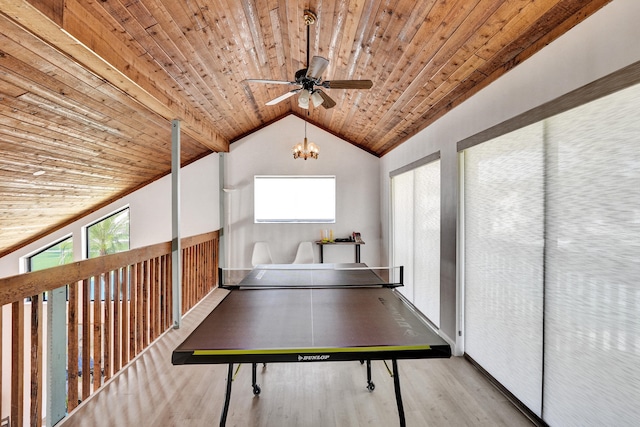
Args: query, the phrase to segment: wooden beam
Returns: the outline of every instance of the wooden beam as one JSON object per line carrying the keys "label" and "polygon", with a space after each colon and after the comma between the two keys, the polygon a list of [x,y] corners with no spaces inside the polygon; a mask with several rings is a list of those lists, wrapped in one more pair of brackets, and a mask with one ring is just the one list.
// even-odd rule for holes
{"label": "wooden beam", "polygon": [[[73,60],[119,89],[138,102],[143,107],[169,120],[180,119],[185,133],[214,152],[229,152],[229,141],[221,135],[205,119],[171,88],[156,86],[153,78],[144,61],[136,60],[133,54],[125,70],[119,69],[86,45],[93,39],[101,39],[100,35],[109,32],[104,28],[99,28],[100,22],[85,23],[81,26],[77,25],[78,17],[69,12],[69,7],[78,4],[70,0],[64,9],[56,8],[54,13],[50,10],[38,10],[41,2],[22,0],[4,0],[0,5],[0,12],[35,35],[63,52]],[[115,52],[129,51],[128,47],[119,42],[119,45],[109,45],[108,50]],[[78,34],[77,28],[82,28],[83,34]]]}

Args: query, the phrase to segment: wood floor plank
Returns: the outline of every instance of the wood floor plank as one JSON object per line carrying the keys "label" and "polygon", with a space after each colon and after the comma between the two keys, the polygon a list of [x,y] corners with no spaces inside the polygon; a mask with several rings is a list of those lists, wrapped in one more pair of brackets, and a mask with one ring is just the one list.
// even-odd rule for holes
{"label": "wood floor plank", "polygon": [[[399,424],[392,380],[383,363],[376,361],[371,364],[375,391],[366,390],[366,367],[358,362],[311,363],[295,364],[270,364],[265,367],[258,365],[258,380],[263,393],[253,396],[250,365],[243,365],[234,380],[227,426],[303,426],[310,427],[343,426],[391,426]],[[227,369],[227,365],[197,365],[171,366],[171,352],[200,322],[223,297],[227,291],[215,290],[187,314],[179,330],[170,330],[118,374],[100,391],[84,402],[59,426],[66,427],[85,426],[186,426],[193,427],[218,425],[223,404]],[[454,357],[450,359],[418,360],[403,360],[398,362],[407,426],[532,426],[531,422],[523,415],[464,358]]]}

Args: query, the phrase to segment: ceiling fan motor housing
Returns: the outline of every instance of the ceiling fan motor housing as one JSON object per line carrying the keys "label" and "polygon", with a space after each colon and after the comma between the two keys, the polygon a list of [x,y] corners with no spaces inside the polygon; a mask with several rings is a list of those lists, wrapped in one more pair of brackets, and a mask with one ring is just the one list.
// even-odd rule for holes
{"label": "ceiling fan motor housing", "polygon": [[303,68],[305,69],[298,70],[295,74],[295,81],[298,83],[302,84],[304,81],[306,76],[307,70],[307,68]]}

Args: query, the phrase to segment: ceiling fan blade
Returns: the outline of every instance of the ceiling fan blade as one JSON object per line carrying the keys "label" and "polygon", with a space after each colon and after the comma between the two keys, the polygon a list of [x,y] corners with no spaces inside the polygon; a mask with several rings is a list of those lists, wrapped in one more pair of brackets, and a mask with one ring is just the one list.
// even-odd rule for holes
{"label": "ceiling fan blade", "polygon": [[296,82],[282,81],[278,80],[258,79],[246,79],[241,82],[246,83],[258,83],[273,84],[292,85],[299,84]]}
{"label": "ceiling fan blade", "polygon": [[318,90],[315,92],[319,93],[323,100],[322,106],[327,109],[333,108],[336,104],[336,102],[328,95],[323,91],[322,90]]}
{"label": "ceiling fan blade", "polygon": [[266,105],[270,105],[268,106],[274,105],[294,95],[300,91],[302,89],[295,89],[293,90],[288,92],[266,103]]}
{"label": "ceiling fan blade", "polygon": [[318,80],[326,69],[329,63],[328,59],[318,56],[314,56],[311,60],[310,64],[308,66],[307,70],[306,77],[311,79]]}
{"label": "ceiling fan blade", "polygon": [[373,82],[370,80],[332,80],[330,81],[324,81],[322,84],[323,87],[333,89],[369,89],[373,86]]}

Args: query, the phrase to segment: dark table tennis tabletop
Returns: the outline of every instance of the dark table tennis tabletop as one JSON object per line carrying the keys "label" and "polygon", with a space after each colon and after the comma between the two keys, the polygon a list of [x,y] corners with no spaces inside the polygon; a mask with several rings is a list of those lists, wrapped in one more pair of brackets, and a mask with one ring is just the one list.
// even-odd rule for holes
{"label": "dark table tennis tabletop", "polygon": [[371,377],[371,360],[392,360],[394,386],[400,427],[406,426],[396,359],[445,358],[452,356],[450,346],[431,328],[424,317],[396,288],[397,284],[388,283],[372,269],[360,264],[334,265],[326,264],[314,265],[268,265],[256,267],[237,284],[229,287],[230,291],[219,304],[173,352],[172,363],[176,365],[225,363],[229,365],[225,398],[219,426],[225,426],[230,400],[234,363],[252,363],[252,390],[256,396],[262,392],[256,378],[256,363],[337,361],[358,360],[367,363],[367,388],[372,392],[375,387]]}
{"label": "dark table tennis tabletop", "polygon": [[173,351],[172,364],[227,363],[253,362],[258,363],[313,361],[367,360],[450,357],[450,346],[434,332],[419,312],[391,285],[361,264],[324,265],[278,265],[260,266],[251,271],[202,322],[185,341]]}

